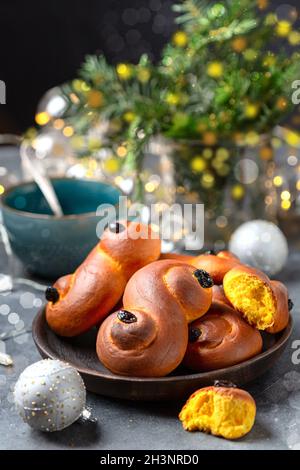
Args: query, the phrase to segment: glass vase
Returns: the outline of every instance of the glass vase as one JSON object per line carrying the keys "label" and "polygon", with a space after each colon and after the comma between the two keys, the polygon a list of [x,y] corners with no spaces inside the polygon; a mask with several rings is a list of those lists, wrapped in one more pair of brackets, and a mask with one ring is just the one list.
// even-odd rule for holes
{"label": "glass vase", "polygon": [[268,171],[269,178],[267,182],[272,188],[272,205],[275,216],[279,226],[287,237],[289,242],[289,245],[293,247],[295,252],[299,252],[300,246],[299,232],[300,220],[300,134],[287,128],[277,127],[274,132],[273,143],[276,148],[273,160],[269,162]]}
{"label": "glass vase", "polygon": [[205,219],[205,248],[221,250],[225,247],[233,231],[242,223],[248,220],[261,218],[275,221],[276,216],[272,196],[273,187],[268,183],[270,171],[270,163],[273,158],[274,149],[271,136],[258,136],[255,134],[246,136],[246,140],[238,143],[229,141],[210,145],[205,145],[196,141],[164,139],[160,137],[151,148],[169,162],[171,176],[174,180],[173,187],[172,199],[180,204],[191,203],[204,203]]}

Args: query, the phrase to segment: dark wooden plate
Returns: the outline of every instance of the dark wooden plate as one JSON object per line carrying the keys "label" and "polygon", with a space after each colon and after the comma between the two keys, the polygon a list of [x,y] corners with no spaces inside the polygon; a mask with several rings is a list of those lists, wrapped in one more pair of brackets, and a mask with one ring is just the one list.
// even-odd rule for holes
{"label": "dark wooden plate", "polygon": [[282,332],[276,335],[263,334],[264,348],[262,353],[253,358],[235,366],[204,373],[191,373],[181,367],[177,368],[171,375],[161,378],[148,378],[126,377],[116,375],[107,370],[98,360],[95,349],[97,328],[75,338],[61,338],[51,331],[46,322],[44,308],[34,318],[32,329],[34,342],[43,358],[61,359],[69,363],[77,369],[83,378],[87,390],[99,394],[117,398],[136,400],[165,400],[186,398],[191,393],[201,387],[211,385],[217,379],[229,380],[240,386],[257,378],[270,368],[282,353],[290,336],[292,329],[292,319],[291,316],[287,328]]}

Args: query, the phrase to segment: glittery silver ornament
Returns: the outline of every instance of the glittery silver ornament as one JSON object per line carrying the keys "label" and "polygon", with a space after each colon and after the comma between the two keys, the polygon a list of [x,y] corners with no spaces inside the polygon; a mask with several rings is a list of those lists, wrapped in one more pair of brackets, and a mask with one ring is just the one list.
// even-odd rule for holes
{"label": "glittery silver ornament", "polygon": [[284,266],[287,260],[288,254],[288,246],[286,238],[280,229],[273,223],[262,220],[253,220],[243,224],[232,234],[229,244],[229,249],[244,263],[257,268],[269,275],[273,275],[279,272]]}
{"label": "glittery silver ornament", "polygon": [[82,379],[77,371],[67,363],[57,360],[46,359],[37,362],[27,367],[21,374],[15,386],[14,395],[16,407],[23,420],[33,428],[43,431],[49,432],[62,430],[77,420],[82,414],[85,408],[86,396],[86,390]]}

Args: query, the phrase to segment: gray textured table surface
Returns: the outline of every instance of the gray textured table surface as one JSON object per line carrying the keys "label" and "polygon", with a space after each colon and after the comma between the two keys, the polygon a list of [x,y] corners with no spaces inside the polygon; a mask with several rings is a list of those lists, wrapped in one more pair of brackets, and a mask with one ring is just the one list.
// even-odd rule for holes
{"label": "gray textured table surface", "polygon": [[[288,285],[291,297],[295,304],[293,314],[295,325],[291,341],[278,363],[261,378],[246,387],[254,396],[258,409],[256,423],[251,433],[243,439],[236,442],[232,442],[200,433],[189,433],[184,431],[177,417],[182,403],[144,403],[120,401],[99,396],[88,394],[88,405],[92,407],[94,416],[98,418],[97,424],[87,423],[82,424],[76,423],[64,431],[48,434],[31,430],[19,417],[14,408],[12,390],[20,372],[28,365],[40,359],[31,337],[31,322],[43,300],[43,292],[31,286],[17,282],[13,292],[0,296],[0,350],[11,354],[14,360],[14,367],[0,367],[0,449],[69,449],[73,448],[105,450],[116,449],[260,449],[300,449],[300,363],[300,356],[295,347],[300,351],[300,320],[299,316],[300,296],[299,282],[300,270],[300,254],[294,252],[290,257],[287,267],[280,277]],[[0,273],[6,261],[2,245],[0,251]],[[21,267],[16,263],[16,276],[24,276]],[[0,165],[4,164],[0,152]]]}

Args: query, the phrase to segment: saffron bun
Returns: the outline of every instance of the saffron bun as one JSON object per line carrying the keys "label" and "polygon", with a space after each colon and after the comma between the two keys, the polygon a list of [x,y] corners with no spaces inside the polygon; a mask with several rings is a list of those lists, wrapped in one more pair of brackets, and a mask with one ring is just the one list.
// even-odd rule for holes
{"label": "saffron bun", "polygon": [[69,337],[81,334],[100,322],[105,318],[122,297],[126,284],[135,271],[159,258],[161,242],[152,231],[150,226],[135,222],[125,222],[121,221],[110,225],[104,232],[101,240],[75,272],[61,278],[51,287],[46,290],[46,297],[48,301],[46,309],[46,317],[48,324],[53,331],[59,335]]}
{"label": "saffron bun", "polygon": [[238,312],[235,311],[230,307],[223,303],[215,302],[205,316],[191,323],[189,327],[189,340],[187,350],[183,362],[186,367],[195,371],[204,372],[229,367],[242,362],[255,356],[261,352],[263,344],[260,332],[245,321]]}
{"label": "saffron bun", "polygon": [[266,331],[273,334],[277,333],[281,331],[287,327],[289,320],[289,301],[288,290],[284,284],[279,281],[271,280],[271,285],[276,301],[276,311],[273,325],[267,328]]}
{"label": "saffron bun", "polygon": [[217,254],[202,254],[196,257],[190,261],[192,265],[200,269],[203,269],[209,272],[215,284],[220,285],[222,284],[225,274],[234,267],[241,264],[240,260],[233,254],[228,251],[221,251]]}
{"label": "saffron bun", "polygon": [[214,285],[212,288],[212,293],[213,291],[212,298],[212,303],[220,302],[232,307],[232,306],[230,302],[225,295],[224,290],[222,285]]}
{"label": "saffron bun", "polygon": [[195,257],[190,255],[173,253],[162,254],[160,259],[175,259],[192,265],[199,269],[203,269],[208,272],[211,276],[213,280],[215,285],[221,285],[223,281],[224,275],[231,269],[235,266],[241,264],[240,260],[232,253],[224,250],[219,252],[218,254],[207,253],[201,254]]}
{"label": "saffron bun", "polygon": [[130,376],[151,377],[160,377],[169,374],[181,363],[187,348],[188,338],[188,322],[205,314],[211,305],[212,297],[212,288],[207,286],[206,279],[202,277],[203,271],[199,274],[197,270],[191,266],[175,260],[161,260],[150,264],[136,272],[129,281],[126,287],[123,298],[123,309],[112,314],[104,320],[99,330],[96,345],[97,353],[100,360],[108,369],[117,374]]}
{"label": "saffron bun", "polygon": [[250,394],[244,390],[231,386],[210,386],[198,390],[192,394],[180,412],[179,417],[185,430],[190,431],[201,431],[228,439],[238,439],[250,432],[254,424],[256,415],[256,405],[254,400]]}
{"label": "saffron bun", "polygon": [[160,260],[170,260],[181,261],[187,264],[189,264],[195,257],[191,255],[176,253],[162,253],[160,257]]}
{"label": "saffron bun", "polygon": [[225,275],[223,283],[224,291],[227,298],[236,310],[238,310],[250,324],[261,330],[266,330],[271,333],[277,333],[286,327],[289,319],[288,293],[286,287],[278,281],[271,281],[267,275],[257,269],[247,266],[241,265],[235,267]]}

